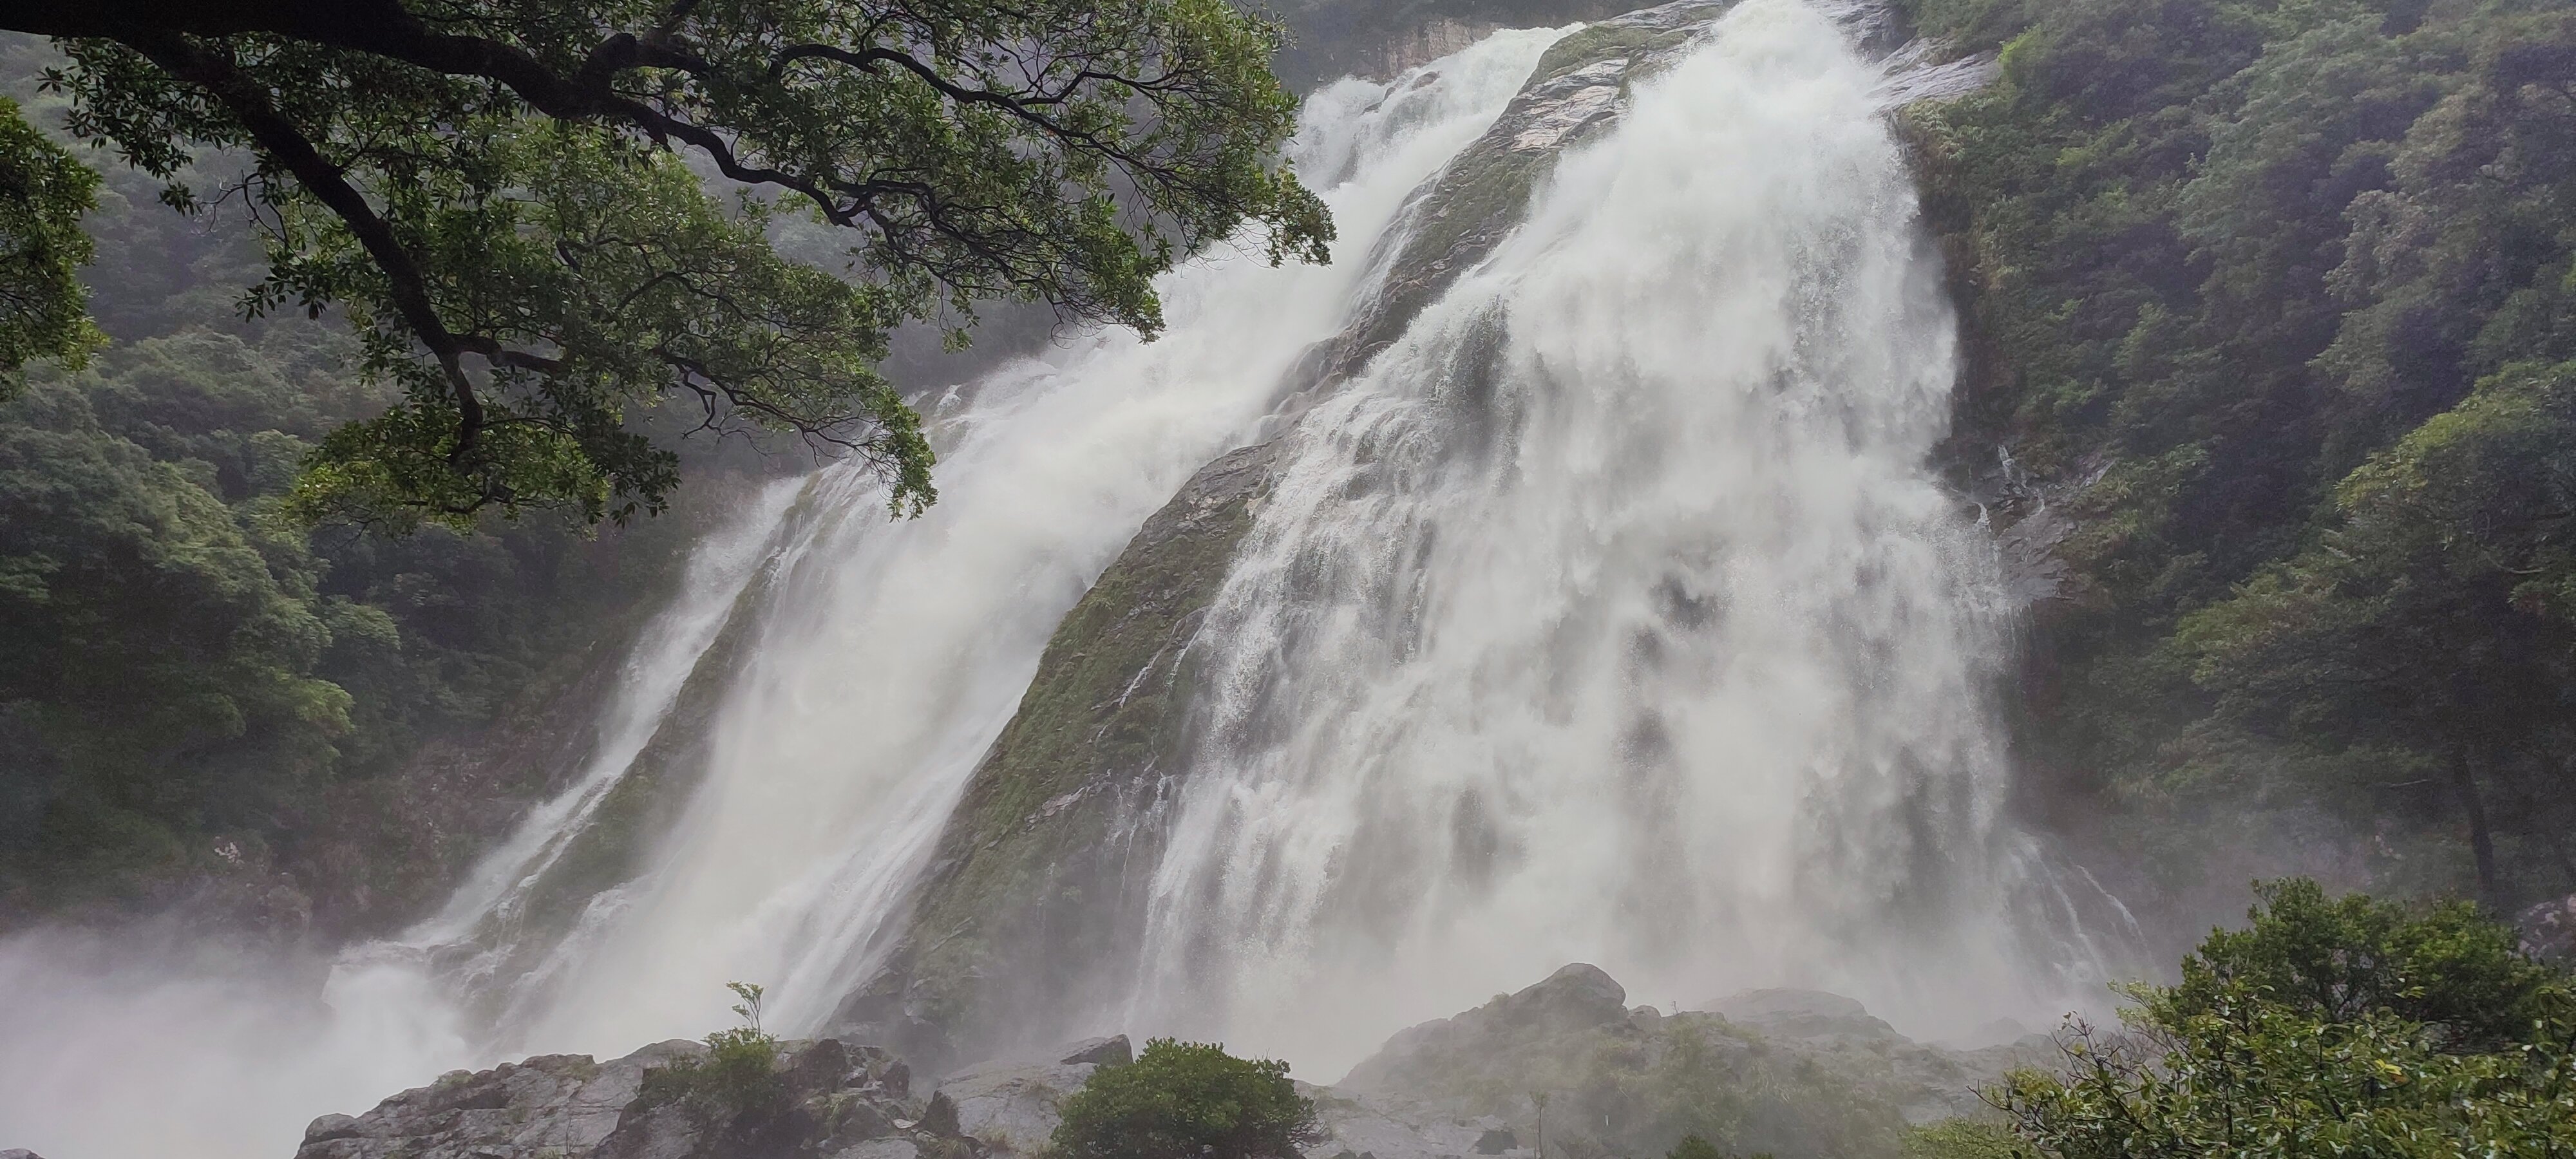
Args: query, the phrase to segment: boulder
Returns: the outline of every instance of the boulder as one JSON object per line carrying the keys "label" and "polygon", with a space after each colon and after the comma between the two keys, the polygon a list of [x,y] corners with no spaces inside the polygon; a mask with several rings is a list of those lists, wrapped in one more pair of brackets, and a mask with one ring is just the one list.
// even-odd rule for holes
{"label": "boulder", "polygon": [[1065,1064],[1125,1065],[1134,1061],[1134,1054],[1131,1043],[1124,1034],[1109,1037],[1089,1039],[1073,1045],[1059,1061]]}
{"label": "boulder", "polygon": [[1314,1092],[1326,1138],[1307,1159],[1459,1159],[1476,1154],[1517,1155],[1537,1143],[1542,1098],[1549,1154],[1662,1154],[1687,1133],[1701,1133],[1731,1152],[1771,1152],[1783,1159],[1894,1152],[1907,1125],[1984,1111],[1976,1093],[2015,1066],[2045,1062],[2045,1040],[1967,1051],[1913,1042],[1848,997],[1796,988],[1746,991],[1708,1004],[1711,1009],[1664,1014],[1645,1007],[1626,1009],[1624,988],[1597,967],[1574,963],[1537,984],[1460,1014],[1402,1030],[1334,1087]]}
{"label": "boulder", "polygon": [[1082,1087],[1097,1068],[1132,1063],[1135,1054],[1126,1035],[1089,1039],[1035,1054],[1035,1059],[1053,1061],[995,1060],[959,1070],[941,1081],[937,1092],[954,1104],[958,1132],[997,1150],[1032,1156],[1046,1148],[1061,1118],[1060,1103]]}
{"label": "boulder", "polygon": [[1863,1040],[1890,1040],[1903,1038],[1889,1024],[1873,1016],[1856,1000],[1822,991],[1780,988],[1748,990],[1703,1004],[1702,1009],[1773,1037],[1814,1038],[1844,1035]]}
{"label": "boulder", "polygon": [[1328,1088],[1300,1088],[1317,1102],[1318,1126],[1326,1132],[1323,1140],[1305,1152],[1310,1159],[1466,1159],[1470,1156],[1499,1156],[1505,1159],[1534,1159],[1535,1154],[1517,1131],[1495,1116],[1460,1117],[1419,1105],[1357,1097]]}
{"label": "boulder", "polygon": [[1453,1017],[1424,1023],[1397,1033],[1375,1055],[1359,1064],[1337,1086],[1357,1094],[1386,1093],[1420,1086],[1427,1070],[1447,1070],[1464,1059],[1504,1059],[1531,1056],[1555,1041],[1629,1023],[1624,988],[1595,965],[1576,963],[1561,968],[1546,980],[1511,995],[1499,995],[1485,1005]]}

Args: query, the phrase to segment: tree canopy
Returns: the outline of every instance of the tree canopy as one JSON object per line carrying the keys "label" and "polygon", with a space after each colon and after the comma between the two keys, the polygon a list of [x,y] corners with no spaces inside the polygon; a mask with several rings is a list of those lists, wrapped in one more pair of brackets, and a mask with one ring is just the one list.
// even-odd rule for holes
{"label": "tree canopy", "polygon": [[[50,0],[10,7],[0,26],[52,36],[68,60],[47,82],[70,98],[69,131],[168,181],[162,199],[183,210],[230,204],[253,214],[269,239],[266,275],[242,300],[247,312],[346,310],[364,335],[364,369],[402,392],[392,408],[329,433],[305,468],[291,507],[299,515],[469,524],[483,511],[569,504],[591,521],[662,509],[677,481],[677,458],[633,429],[635,410],[675,398],[711,429],[783,431],[876,465],[897,513],[934,498],[920,422],[877,368],[896,325],[931,322],[961,343],[980,300],[1045,302],[1064,316],[1158,330],[1154,276],[1249,224],[1265,233],[1269,259],[1323,260],[1332,229],[1321,204],[1275,161],[1295,104],[1266,68],[1279,32],[1217,0],[572,0],[226,0],[201,4]],[[36,287],[40,307],[0,335],[0,366],[79,350],[87,340],[66,272],[85,254],[66,228],[88,191],[65,157],[12,116],[0,137],[0,240],[15,249],[0,288]],[[806,213],[849,232],[842,269],[791,260],[769,242],[774,215]],[[182,179],[204,151],[246,150],[249,171],[207,189]]]}
{"label": "tree canopy", "polygon": [[2076,1026],[2060,1037],[2064,1065],[2055,1071],[2025,1070],[1988,1096],[2010,1119],[2015,1153],[2050,1159],[2134,1159],[2145,1156],[2551,1156],[2576,1152],[2576,989],[2564,973],[2521,956],[2511,931],[2459,903],[2415,910],[2358,896],[2332,899],[2310,881],[2289,881],[2262,888],[2247,930],[2215,933],[2184,964],[2179,985],[2134,987],[2124,1033]]}
{"label": "tree canopy", "polygon": [[98,339],[83,310],[77,270],[92,257],[93,247],[78,222],[93,205],[98,176],[22,119],[15,102],[0,97],[0,374],[13,375],[32,357],[53,357],[77,362]]}

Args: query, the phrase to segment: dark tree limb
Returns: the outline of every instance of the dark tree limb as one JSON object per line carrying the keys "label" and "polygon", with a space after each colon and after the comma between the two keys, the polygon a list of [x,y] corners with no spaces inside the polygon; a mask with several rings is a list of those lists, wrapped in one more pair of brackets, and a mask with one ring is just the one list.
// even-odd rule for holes
{"label": "dark tree limb", "polygon": [[460,362],[467,344],[449,330],[433,304],[423,275],[392,229],[357,190],[276,107],[265,90],[242,73],[229,57],[194,44],[182,35],[141,35],[127,42],[175,77],[199,85],[221,102],[260,146],[344,223],[387,277],[390,299],[406,323],[437,359],[459,409],[459,427],[450,462],[468,462],[485,421],[484,409]]}

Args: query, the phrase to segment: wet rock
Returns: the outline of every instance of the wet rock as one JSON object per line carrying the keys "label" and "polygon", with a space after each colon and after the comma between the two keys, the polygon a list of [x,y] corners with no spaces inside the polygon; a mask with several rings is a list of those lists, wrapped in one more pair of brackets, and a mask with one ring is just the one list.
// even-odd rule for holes
{"label": "wet rock", "polygon": [[1165,777],[1186,715],[1188,647],[1270,482],[1276,443],[1233,451],[1202,468],[1142,529],[1059,626],[1017,711],[971,778],[916,894],[913,917],[884,970],[843,1003],[832,1024],[836,1033],[886,1042],[926,1065],[965,1061],[1078,1033],[1066,1018],[1108,1003],[1130,973],[1119,968],[1141,937],[1143,875],[1156,863],[1158,831],[1138,823],[1173,789]]}
{"label": "wet rock", "polygon": [[[1080,1089],[1100,1064],[1068,1061],[1047,1063],[1007,1062],[987,1063],[958,1072],[942,1080],[938,1093],[953,1101],[958,1132],[997,1149],[1032,1156],[1045,1149],[1061,1119],[1060,1104],[1065,1097]],[[1110,1040],[1081,1053],[1096,1053],[1122,1038]]]}
{"label": "wet rock", "polygon": [[1624,988],[1597,967],[1576,963],[1533,986],[1466,1012],[1400,1031],[1335,1087],[1314,1091],[1327,1140],[1307,1153],[1310,1159],[1373,1154],[1379,1159],[1455,1159],[1474,1154],[1518,1155],[1538,1140],[1539,1097],[1546,1097],[1546,1140],[1551,1154],[1661,1154],[1677,1143],[1683,1123],[1663,1110],[1676,1098],[1729,1108],[1733,1134],[1713,1141],[1726,1150],[1794,1156],[1895,1152],[1907,1125],[1982,1111],[1976,1092],[2016,1066],[2045,1062],[2045,1039],[1967,1052],[1913,1042],[1848,997],[1812,990],[1750,990],[1709,1004],[1715,1009],[1664,1014],[1648,1008],[1626,1009]]}
{"label": "wet rock", "polygon": [[[1318,1126],[1326,1132],[1324,1140],[1306,1152],[1310,1159],[1464,1159],[1468,1156],[1489,1155],[1512,1159],[1533,1159],[1535,1152],[1521,1145],[1519,1134],[1492,1115],[1463,1117],[1417,1104],[1352,1096],[1330,1088],[1301,1088],[1317,1104]],[[1488,1142],[1502,1142],[1501,1150],[1483,1150]]]}
{"label": "wet rock", "polygon": [[1089,1039],[1074,1045],[1059,1062],[1066,1064],[1125,1065],[1134,1061],[1134,1053],[1129,1039],[1122,1034],[1104,1038]]}
{"label": "wet rock", "polygon": [[879,1049],[827,1040],[781,1044],[776,1099],[739,1109],[711,1108],[647,1089],[649,1073],[705,1054],[705,1046],[684,1040],[660,1043],[604,1064],[582,1055],[540,1056],[478,1072],[455,1071],[426,1086],[397,1094],[362,1115],[329,1114],[312,1121],[296,1159],[746,1159],[914,1159],[925,1154],[954,1157],[973,1147],[958,1140],[937,1141],[895,1123],[920,1120],[921,1106],[905,1097],[902,1065]]}
{"label": "wet rock", "polygon": [[1755,989],[1705,1003],[1703,1009],[1773,1037],[1820,1038],[1841,1035],[1863,1040],[1902,1039],[1892,1026],[1869,1014],[1859,1001],[1826,992],[1800,989]]}
{"label": "wet rock", "polygon": [[1451,1018],[1424,1023],[1395,1034],[1378,1053],[1354,1068],[1337,1086],[1356,1094],[1424,1091],[1435,1085],[1430,1073],[1447,1071],[1464,1058],[1502,1059],[1540,1054],[1560,1040],[1610,1028],[1626,1029],[1630,1025],[1624,988],[1595,965],[1571,963],[1540,983]]}

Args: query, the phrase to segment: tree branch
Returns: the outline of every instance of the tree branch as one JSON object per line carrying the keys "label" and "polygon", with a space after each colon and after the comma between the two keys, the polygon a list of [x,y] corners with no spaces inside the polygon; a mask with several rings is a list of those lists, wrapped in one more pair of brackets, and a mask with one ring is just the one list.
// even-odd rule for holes
{"label": "tree branch", "polygon": [[420,270],[389,225],[331,162],[277,109],[266,91],[243,74],[229,57],[198,46],[182,35],[138,35],[126,42],[174,76],[200,86],[222,103],[268,154],[345,223],[388,279],[389,297],[398,312],[437,359],[459,408],[458,438],[448,457],[451,463],[467,462],[485,422],[484,408],[461,367],[460,354],[468,345],[450,332],[435,309]]}

